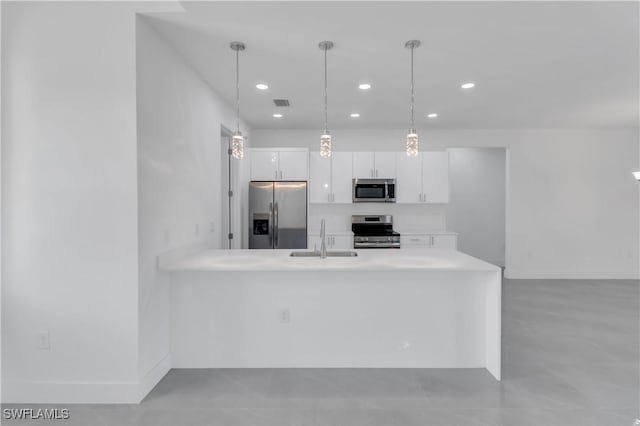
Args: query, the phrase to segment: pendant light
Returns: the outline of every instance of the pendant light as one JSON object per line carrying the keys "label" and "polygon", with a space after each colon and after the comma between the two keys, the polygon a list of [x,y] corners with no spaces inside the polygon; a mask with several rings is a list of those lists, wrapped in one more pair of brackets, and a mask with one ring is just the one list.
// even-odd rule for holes
{"label": "pendant light", "polygon": [[239,86],[239,52],[245,50],[245,44],[241,42],[235,41],[230,43],[230,48],[236,52],[236,129],[234,134],[232,137],[231,150],[231,154],[234,158],[239,160],[243,158],[244,154],[243,147],[244,138],[241,133],[239,124],[240,122],[240,109]]}
{"label": "pendant light", "polygon": [[414,157],[418,155],[418,151],[419,145],[417,132],[414,126],[414,49],[420,46],[420,40],[410,40],[405,43],[405,47],[411,50],[411,105],[410,112],[411,110],[410,128],[407,135],[406,144],[406,154],[409,156]]}
{"label": "pendant light", "polygon": [[333,47],[334,43],[330,41],[323,41],[319,43],[319,48],[324,51],[324,129],[320,139],[320,156],[325,159],[330,158],[331,154],[331,136],[327,128],[328,115],[327,100],[327,51]]}

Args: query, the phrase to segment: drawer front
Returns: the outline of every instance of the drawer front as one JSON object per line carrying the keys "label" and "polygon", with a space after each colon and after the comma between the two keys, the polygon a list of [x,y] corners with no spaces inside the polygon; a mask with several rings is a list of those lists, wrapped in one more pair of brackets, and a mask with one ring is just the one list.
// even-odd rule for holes
{"label": "drawer front", "polygon": [[452,249],[457,250],[457,236],[453,235],[433,235],[433,247],[437,248]]}
{"label": "drawer front", "polygon": [[401,248],[408,247],[430,247],[430,236],[426,235],[401,235]]}

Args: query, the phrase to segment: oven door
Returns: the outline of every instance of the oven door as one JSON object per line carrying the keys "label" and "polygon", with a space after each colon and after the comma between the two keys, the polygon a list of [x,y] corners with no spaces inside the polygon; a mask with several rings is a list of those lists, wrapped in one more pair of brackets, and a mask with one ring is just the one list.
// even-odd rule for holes
{"label": "oven door", "polygon": [[353,186],[352,197],[354,203],[371,202],[395,202],[394,193],[390,198],[390,189],[392,194],[394,191],[394,183],[390,183],[389,180],[383,179],[353,179]]}

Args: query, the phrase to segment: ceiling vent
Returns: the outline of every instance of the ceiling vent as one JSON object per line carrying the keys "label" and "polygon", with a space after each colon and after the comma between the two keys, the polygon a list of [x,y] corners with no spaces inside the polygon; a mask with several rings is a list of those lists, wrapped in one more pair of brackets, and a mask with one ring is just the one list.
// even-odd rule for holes
{"label": "ceiling vent", "polygon": [[274,104],[278,107],[286,107],[290,106],[289,100],[285,99],[274,99]]}

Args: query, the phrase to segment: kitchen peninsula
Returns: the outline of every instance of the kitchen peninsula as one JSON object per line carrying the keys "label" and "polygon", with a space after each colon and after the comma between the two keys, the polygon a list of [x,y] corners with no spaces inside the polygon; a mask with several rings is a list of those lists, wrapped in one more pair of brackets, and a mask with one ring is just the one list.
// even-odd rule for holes
{"label": "kitchen peninsula", "polygon": [[175,368],[321,367],[414,368],[485,368],[500,381],[501,327],[501,268],[454,250],[440,249],[411,249],[406,250],[357,250],[357,257],[290,257],[290,250],[206,250],[187,256],[159,258],[159,267],[171,276],[171,315],[172,361]]}

